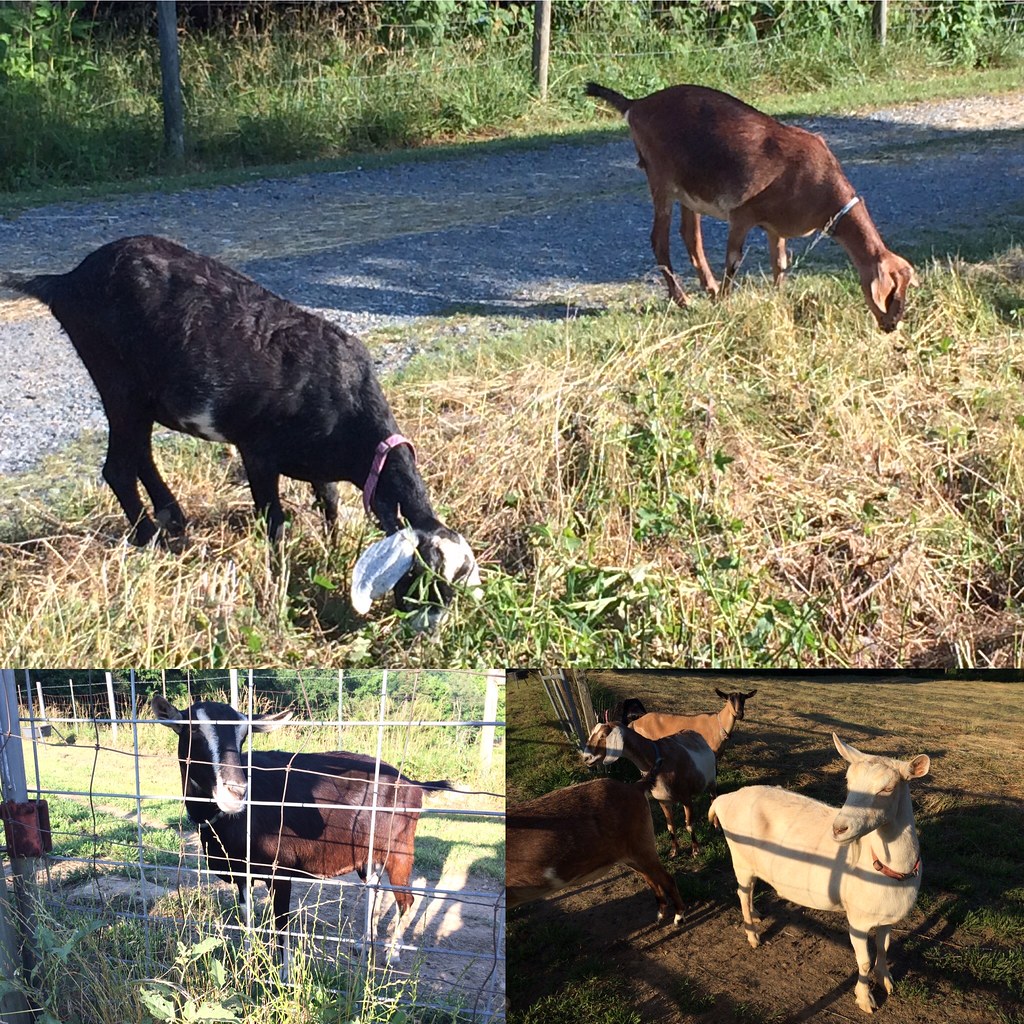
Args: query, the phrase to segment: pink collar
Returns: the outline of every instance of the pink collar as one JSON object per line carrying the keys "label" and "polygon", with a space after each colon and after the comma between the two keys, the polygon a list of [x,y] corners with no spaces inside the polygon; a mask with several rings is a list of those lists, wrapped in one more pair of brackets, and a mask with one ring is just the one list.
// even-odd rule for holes
{"label": "pink collar", "polygon": [[415,462],[415,451],[410,441],[400,434],[392,434],[377,445],[369,474],[363,487],[363,501],[366,514],[370,517],[372,503],[380,476],[389,454],[392,449],[404,445],[409,447]]}

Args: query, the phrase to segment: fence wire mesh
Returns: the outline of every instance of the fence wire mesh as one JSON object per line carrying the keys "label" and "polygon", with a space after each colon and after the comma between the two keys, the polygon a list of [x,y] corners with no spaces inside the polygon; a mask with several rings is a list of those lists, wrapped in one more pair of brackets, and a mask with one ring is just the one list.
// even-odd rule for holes
{"label": "fence wire mesh", "polygon": [[[389,850],[402,810],[417,812],[380,780],[390,765],[413,781],[452,780],[453,792],[425,793],[415,830],[415,858],[409,883],[399,888],[413,898],[391,963],[388,935],[397,927],[395,891],[387,874],[367,866],[364,879],[354,872],[326,879],[304,875],[294,878],[287,943],[293,959],[386,975],[386,986],[373,986],[373,998],[451,1014],[451,1019],[490,1019],[504,1015],[504,813],[503,672],[350,671],[204,673],[7,672],[17,685],[11,733],[3,737],[4,760],[14,757],[13,738],[22,746],[27,797],[48,801],[54,850],[32,872],[45,913],[88,928],[129,929],[132,955],[112,940],[111,963],[141,979],[168,975],[171,951],[214,935],[239,948],[262,936],[273,950],[267,870],[259,870],[259,836],[251,824],[261,807],[283,807],[271,875],[286,865],[294,815],[311,811],[318,822],[339,814],[370,822],[369,848]],[[186,769],[178,763],[178,736],[156,717],[151,701],[156,693],[182,712],[199,700],[229,703],[247,719],[291,709],[294,717],[268,735],[247,734],[239,750],[250,781],[243,819],[249,853],[242,881],[251,884],[251,926],[235,884],[212,872],[182,797]],[[321,755],[340,750],[369,757],[372,797],[298,799],[261,800],[261,751],[282,750],[313,779],[331,778]],[[224,754],[188,762],[190,781]],[[192,780],[189,796],[216,808],[211,793],[198,793]]]}

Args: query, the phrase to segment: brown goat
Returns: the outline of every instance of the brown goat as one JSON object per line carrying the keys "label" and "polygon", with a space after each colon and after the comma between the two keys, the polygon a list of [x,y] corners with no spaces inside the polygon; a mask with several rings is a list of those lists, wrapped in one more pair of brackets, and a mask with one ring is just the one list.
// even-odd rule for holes
{"label": "brown goat", "polygon": [[634,720],[628,727],[648,739],[657,740],[674,735],[684,730],[693,730],[700,734],[714,753],[717,761],[724,746],[730,737],[737,720],[743,720],[745,715],[745,702],[757,693],[756,689],[748,693],[738,692],[726,693],[716,688],[715,693],[727,702],[719,712],[687,716],[670,714],[649,713]]}
{"label": "brown goat", "polygon": [[666,280],[671,298],[681,306],[689,301],[670,264],[669,232],[673,205],[678,200],[682,213],[681,234],[703,287],[711,296],[719,295],[719,286],[709,267],[701,243],[700,214],[728,221],[727,255],[720,295],[726,295],[742,258],[744,241],[751,228],[761,226],[768,236],[774,280],[780,285],[788,264],[784,240],[820,231],[833,237],[846,250],[858,272],[868,306],[882,330],[893,331],[904,315],[908,285],[917,283],[911,263],[887,249],[866,209],[821,136],[782,123],[724,92],[696,85],[676,85],[635,101],[596,83],[587,83],[586,94],[607,101],[625,116],[651,191],[655,211],[651,239],[655,258]]}
{"label": "brown goat", "polygon": [[629,729],[615,723],[599,723],[592,729],[581,755],[590,767],[599,763],[610,764],[623,755],[644,772],[651,796],[658,801],[664,813],[671,841],[670,857],[677,856],[678,848],[672,811],[673,803],[681,803],[684,808],[686,828],[689,834],[692,856],[699,854],[699,846],[693,834],[693,799],[707,788],[714,790],[716,786],[716,759],[710,747],[701,735],[693,731],[684,731],[655,742]]}
{"label": "brown goat", "polygon": [[645,783],[633,784],[602,778],[550,792],[509,811],[506,822],[506,894],[509,908],[551,895],[565,887],[598,878],[619,862],[640,873],[657,897],[659,923],[665,916],[669,898],[676,909],[674,924],[682,921],[683,905],[674,881],[660,862],[656,849],[653,823]]}

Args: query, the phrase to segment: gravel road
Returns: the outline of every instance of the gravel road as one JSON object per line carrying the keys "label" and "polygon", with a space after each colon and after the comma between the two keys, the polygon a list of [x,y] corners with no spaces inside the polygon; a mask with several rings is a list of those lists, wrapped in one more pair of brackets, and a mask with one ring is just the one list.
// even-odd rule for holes
{"label": "gravel road", "polygon": [[[557,318],[585,299],[588,286],[650,278],[653,288],[662,288],[649,251],[650,207],[646,184],[626,135],[610,142],[568,143],[504,153],[470,152],[455,158],[256,182],[235,186],[52,205],[0,220],[0,269],[10,272],[64,271],[104,242],[135,233],[159,233],[233,264],[271,289],[321,313],[359,335],[387,325],[403,325],[403,341],[379,347],[380,369],[394,369],[423,342],[417,319],[465,310]],[[986,223],[1006,223],[1024,237],[1024,98],[1024,91],[1010,96],[916,104],[861,115],[797,121],[825,135],[868,204],[881,233],[896,252],[941,230],[952,233]],[[92,385],[55,321],[35,304],[0,291],[0,474],[19,474],[87,429],[106,428]],[[705,241],[713,266],[723,259],[725,225],[704,218]],[[744,268],[758,273],[767,266],[765,248],[755,237]],[[817,247],[808,265],[840,258],[834,245]],[[687,266],[678,238],[674,239],[676,264]]]}

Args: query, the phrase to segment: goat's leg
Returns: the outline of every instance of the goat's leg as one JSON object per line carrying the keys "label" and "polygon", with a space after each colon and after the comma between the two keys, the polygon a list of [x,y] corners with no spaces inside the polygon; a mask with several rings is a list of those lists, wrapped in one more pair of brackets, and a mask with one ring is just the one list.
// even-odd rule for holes
{"label": "goat's leg", "polygon": [[331,531],[337,524],[339,512],[339,499],[337,486],[334,482],[326,481],[319,481],[312,484],[313,491],[315,496],[316,503],[324,517],[327,530]]}
{"label": "goat's leg", "polygon": [[413,894],[408,890],[413,864],[413,857],[407,854],[392,854],[387,859],[386,868],[397,906],[397,914],[392,936],[388,946],[387,955],[388,962],[397,963],[400,959],[401,946],[403,941],[404,929],[410,919],[409,914],[414,902]]}
{"label": "goat's leg", "polygon": [[713,297],[717,296],[719,289],[719,285],[712,272],[706,258],[703,247],[699,215],[681,203],[681,219],[680,232],[689,254],[691,263],[696,270],[700,279],[702,287]]}
{"label": "goat's leg", "polygon": [[658,801],[664,813],[671,843],[669,858],[675,858],[678,853],[678,847],[672,810],[672,801]]}
{"label": "goat's leg", "polygon": [[146,490],[153,505],[156,521],[162,531],[170,538],[182,538],[185,533],[187,521],[182,509],[157,468],[153,459],[151,433],[148,437],[145,453],[138,467],[138,476]]}
{"label": "goat's leg", "polygon": [[651,235],[651,244],[655,259],[665,279],[671,299],[680,306],[684,307],[688,305],[688,298],[672,269],[670,255],[670,231],[673,203],[672,197],[652,192],[654,207],[654,217]]}
{"label": "goat's leg", "polygon": [[279,495],[279,474],[275,466],[250,449],[239,449],[245,467],[251,493],[258,513],[266,517],[268,536],[273,543],[282,540],[284,535],[285,518]]}
{"label": "goat's leg", "polygon": [[276,944],[281,959],[282,969],[281,974],[282,980],[287,981],[289,972],[290,948],[289,919],[291,891],[291,880],[278,878],[267,879],[268,888],[271,892],[276,936]]}
{"label": "goat's leg", "polygon": [[875,936],[876,954],[874,969],[874,978],[877,983],[885,988],[886,992],[890,994],[894,991],[894,982],[887,963],[887,956],[890,939],[891,925],[881,925],[877,927]]}
{"label": "goat's leg", "polygon": [[692,798],[683,803],[685,818],[685,823],[691,843],[691,855],[694,857],[698,856],[700,849],[699,845],[694,835],[693,824],[693,817]]}
{"label": "goat's leg", "polygon": [[786,240],[771,229],[766,228],[774,282],[776,286],[781,287],[784,282],[785,273],[788,267],[788,257],[786,247]]}
{"label": "goat's leg", "polygon": [[730,220],[727,242],[726,263],[719,297],[724,298],[731,289],[733,280],[743,258],[744,242],[749,231],[753,225],[741,219],[736,220]]}
{"label": "goat's leg", "polygon": [[756,877],[751,873],[745,873],[736,869],[734,864],[738,886],[737,893],[739,898],[745,933],[748,941],[752,948],[756,948],[760,945],[759,925],[761,920],[753,908],[753,893]]}
{"label": "goat's leg", "polygon": [[133,544],[141,546],[149,543],[157,535],[157,528],[146,512],[139,495],[138,484],[139,467],[146,458],[150,424],[114,413],[108,407],[107,412],[109,423],[108,449],[102,472],[104,478],[113,491],[132,527],[130,538]]}
{"label": "goat's leg", "polygon": [[871,990],[871,974],[872,966],[868,941],[871,924],[860,926],[849,920],[849,935],[858,967],[858,977],[855,989],[855,996],[858,1006],[867,1013],[871,1013],[878,1007]]}
{"label": "goat's leg", "polygon": [[661,864],[657,857],[656,851],[652,851],[652,857],[627,860],[623,862],[640,874],[654,893],[658,904],[657,923],[662,922],[666,915],[668,899],[672,900],[675,909],[674,924],[679,924],[683,916],[683,905],[676,885],[671,876]]}

